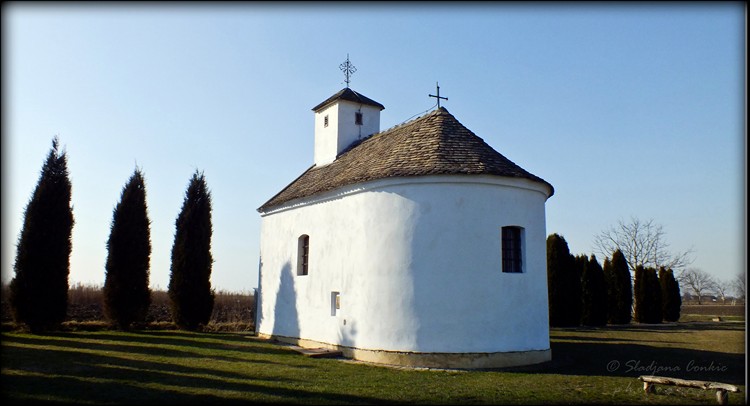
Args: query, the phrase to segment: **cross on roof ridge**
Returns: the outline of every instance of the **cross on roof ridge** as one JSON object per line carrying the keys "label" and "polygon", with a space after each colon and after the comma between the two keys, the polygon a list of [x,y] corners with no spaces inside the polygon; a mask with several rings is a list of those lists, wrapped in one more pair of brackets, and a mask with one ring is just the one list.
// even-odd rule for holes
{"label": "cross on roof ridge", "polygon": [[439,90],[440,88],[438,82],[436,82],[437,91],[436,93],[438,94],[434,95],[430,94],[427,96],[431,97],[435,97],[437,100],[437,107],[440,108],[440,100],[443,99],[447,101],[449,99],[446,97],[441,97],[440,94]]}

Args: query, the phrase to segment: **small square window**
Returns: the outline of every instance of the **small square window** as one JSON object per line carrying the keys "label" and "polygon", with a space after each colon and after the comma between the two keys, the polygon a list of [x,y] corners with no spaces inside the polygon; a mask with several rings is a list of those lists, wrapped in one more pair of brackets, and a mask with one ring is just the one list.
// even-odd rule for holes
{"label": "small square window", "polygon": [[328,127],[329,123],[329,116],[327,115],[325,116],[324,117],[324,127]]}
{"label": "small square window", "polygon": [[355,115],[355,124],[357,125],[361,125],[363,124],[363,120],[362,113],[360,112],[356,112]]}
{"label": "small square window", "polygon": [[340,308],[340,294],[341,293],[333,291],[335,292],[331,292],[331,314],[332,316],[336,316],[337,312]]}

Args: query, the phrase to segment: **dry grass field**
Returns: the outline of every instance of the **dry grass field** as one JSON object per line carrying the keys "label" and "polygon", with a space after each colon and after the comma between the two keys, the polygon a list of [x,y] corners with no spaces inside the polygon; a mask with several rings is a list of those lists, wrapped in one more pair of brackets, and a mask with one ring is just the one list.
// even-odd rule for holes
{"label": "dry grass field", "polygon": [[699,305],[695,304],[681,306],[681,316],[703,316],[707,318],[716,317],[725,317],[736,318],[739,320],[745,320],[746,314],[746,307],[742,304],[737,304],[733,305],[729,304],[724,305],[722,304],[703,304]]}
{"label": "dry grass field", "polygon": [[[254,331],[254,298],[252,294],[235,292],[217,291],[212,316],[207,330],[218,331],[226,330],[237,331]],[[103,296],[101,287],[95,286],[78,284],[71,287],[69,291],[67,318],[66,325],[84,328],[101,328],[106,325],[103,310]],[[164,328],[173,328],[169,307],[169,299],[166,291],[156,290],[152,292],[152,301],[146,321],[151,327]],[[8,292],[8,285],[2,285],[2,301],[0,311],[4,326],[12,322],[11,313],[7,302]]]}

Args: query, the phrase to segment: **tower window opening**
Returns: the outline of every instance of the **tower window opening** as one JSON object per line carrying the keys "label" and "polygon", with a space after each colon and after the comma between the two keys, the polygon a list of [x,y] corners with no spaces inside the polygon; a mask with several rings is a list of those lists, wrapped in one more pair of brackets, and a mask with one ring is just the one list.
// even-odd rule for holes
{"label": "tower window opening", "polygon": [[361,125],[363,124],[363,120],[362,113],[360,112],[356,112],[355,115],[355,124],[357,125]]}

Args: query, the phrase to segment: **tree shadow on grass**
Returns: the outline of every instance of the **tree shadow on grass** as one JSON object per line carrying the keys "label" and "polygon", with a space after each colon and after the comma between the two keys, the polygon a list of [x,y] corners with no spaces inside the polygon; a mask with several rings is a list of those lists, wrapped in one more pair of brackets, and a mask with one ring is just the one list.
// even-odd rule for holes
{"label": "tree shadow on grass", "polygon": [[733,354],[713,351],[651,346],[644,344],[622,343],[611,343],[604,341],[552,341],[551,346],[552,360],[541,364],[503,369],[503,371],[544,373],[568,375],[636,377],[643,375],[655,375],[679,378],[722,382],[744,386],[745,376],[744,354]]}
{"label": "tree shadow on grass", "polygon": [[604,327],[583,327],[561,328],[553,328],[553,330],[566,331],[570,330],[575,331],[592,331],[625,330],[636,332],[674,332],[695,331],[718,330],[745,331],[745,323],[728,321],[723,322],[701,321],[695,321],[693,322],[675,322],[652,324],[642,323],[620,324],[611,324]]}
{"label": "tree shadow on grass", "polygon": [[[649,340],[634,339],[622,338],[618,338],[600,337],[580,335],[565,335],[563,336],[558,336],[551,339],[555,342],[574,341],[587,341],[607,343],[624,343],[633,342],[638,343],[653,342]],[[663,341],[653,341],[658,343]]]}
{"label": "tree shadow on grass", "polygon": [[[65,346],[78,348],[85,344],[87,348],[94,350],[110,350],[136,352],[151,355],[170,356],[186,356],[201,357],[207,351],[239,351],[243,353],[290,355],[289,351],[270,344],[256,341],[241,337],[235,337],[229,334],[208,336],[185,335],[181,336],[153,334],[149,333],[131,335],[110,333],[61,333],[42,335],[9,336],[4,340],[30,344]],[[198,341],[200,338],[212,338],[215,341]],[[187,350],[178,350],[168,347],[179,347]],[[232,357],[228,357],[224,360],[232,360]],[[195,348],[195,352],[189,351]]]}
{"label": "tree shadow on grass", "polygon": [[305,388],[305,381],[284,375],[284,366],[278,366],[277,376],[264,377],[255,370],[251,362],[247,362],[247,368],[241,372],[224,371],[210,363],[200,363],[198,367],[168,363],[129,359],[84,351],[76,351],[72,348],[47,349],[3,346],[2,404],[36,403],[78,403],[151,404],[246,403],[249,399],[264,403],[280,402],[369,404],[383,402],[382,399],[345,394],[317,392],[313,387]]}
{"label": "tree shadow on grass", "polygon": [[89,332],[58,332],[47,335],[66,337],[79,337],[94,338],[106,340],[129,341],[141,342],[148,341],[157,341],[161,343],[171,341],[171,344],[178,345],[186,343],[194,343],[199,341],[206,344],[231,342],[236,343],[249,343],[257,340],[254,335],[246,333],[224,332],[193,332],[177,330],[133,330],[126,332],[105,331],[107,330],[93,333]]}
{"label": "tree shadow on grass", "polygon": [[[125,358],[114,352],[109,352],[105,355],[59,349],[13,348],[10,353],[7,349],[3,349],[3,368],[7,367],[19,371],[25,371],[33,374],[52,375],[67,375],[75,372],[82,377],[105,377],[109,379],[131,379],[135,381],[152,382],[164,382],[176,377],[191,375],[209,375],[216,378],[265,380],[274,381],[279,379],[258,377],[253,374],[252,364],[255,360],[246,360],[248,368],[246,373],[229,372],[216,368],[190,367],[168,362],[138,360]],[[6,363],[6,353],[10,361]]]}
{"label": "tree shadow on grass", "polygon": [[216,390],[232,390],[257,395],[258,397],[233,398],[220,395],[197,394],[186,391],[185,385],[177,389],[161,389],[123,382],[90,382],[77,377],[59,376],[42,379],[28,376],[3,377],[3,390],[1,399],[4,404],[78,404],[82,403],[95,404],[150,404],[173,405],[212,404],[245,404],[257,402],[262,404],[277,403],[285,404],[296,403],[322,404],[327,403],[356,404],[364,404],[385,403],[381,399],[358,396],[327,393],[304,390],[249,384],[226,386],[216,386]]}
{"label": "tree shadow on grass", "polygon": [[[261,346],[256,344],[252,347],[228,347],[224,345],[219,345],[220,349],[213,349],[209,351],[200,343],[192,342],[192,346],[187,346],[183,342],[179,349],[171,348],[165,348],[164,340],[149,341],[127,340],[128,344],[121,344],[117,339],[121,336],[113,335],[110,342],[106,342],[95,339],[91,340],[87,334],[80,334],[72,337],[66,334],[62,334],[53,338],[40,336],[3,336],[3,352],[9,351],[11,346],[16,354],[22,354],[26,351],[34,351],[47,357],[54,355],[61,356],[68,353],[71,358],[81,354],[89,354],[87,361],[97,356],[93,352],[105,353],[118,360],[125,361],[135,355],[151,357],[160,359],[161,364],[168,363],[170,359],[194,359],[198,361],[202,359],[209,359],[214,362],[221,362],[278,365],[298,369],[309,369],[313,366],[301,365],[288,365],[281,356],[296,357],[296,353],[288,349],[283,349],[270,345]],[[43,349],[29,349],[21,346],[33,346],[46,347]],[[211,370],[205,371],[216,375],[222,375],[221,371]],[[173,370],[179,367],[172,366]],[[228,378],[234,377],[228,374]]]}

